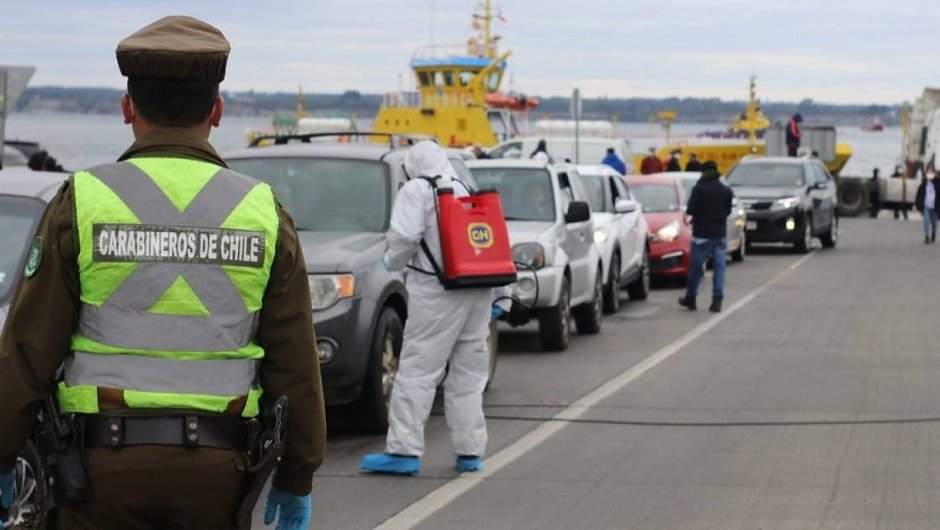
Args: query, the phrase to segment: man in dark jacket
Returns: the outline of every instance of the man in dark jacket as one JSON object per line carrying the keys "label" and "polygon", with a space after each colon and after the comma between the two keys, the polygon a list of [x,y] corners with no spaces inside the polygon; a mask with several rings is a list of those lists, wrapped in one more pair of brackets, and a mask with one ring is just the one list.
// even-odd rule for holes
{"label": "man in dark jacket", "polygon": [[666,171],[671,172],[676,172],[683,171],[680,164],[679,157],[682,151],[676,150],[671,152],[668,160],[666,164]]}
{"label": "man in dark jacket", "polygon": [[702,164],[698,159],[696,153],[690,153],[689,158],[684,171],[688,172],[702,171]]}
{"label": "man in dark jacket", "polygon": [[721,312],[725,274],[725,262],[727,219],[732,209],[733,193],[729,187],[722,183],[715,162],[707,161],[702,165],[703,171],[701,178],[693,188],[687,207],[686,214],[692,218],[693,236],[691,251],[691,263],[688,275],[686,295],[679,300],[679,304],[691,310],[695,310],[697,291],[704,272],[704,264],[711,257],[714,271],[711,312]]}

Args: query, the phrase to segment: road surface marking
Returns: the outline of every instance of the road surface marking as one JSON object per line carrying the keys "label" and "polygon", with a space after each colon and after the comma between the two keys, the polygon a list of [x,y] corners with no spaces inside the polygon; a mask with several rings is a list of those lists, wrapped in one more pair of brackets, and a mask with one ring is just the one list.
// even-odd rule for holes
{"label": "road surface marking", "polygon": [[477,473],[464,473],[444,484],[376,527],[377,530],[393,530],[413,528],[479,484],[550,438],[568,425],[563,420],[577,419],[589,409],[617,392],[719,324],[811,258],[814,253],[810,253],[776,275],[768,282],[753,290],[724,311],[708,319],[661,349],[642,360],[617,376],[576,401],[519,439],[484,461],[484,471]]}

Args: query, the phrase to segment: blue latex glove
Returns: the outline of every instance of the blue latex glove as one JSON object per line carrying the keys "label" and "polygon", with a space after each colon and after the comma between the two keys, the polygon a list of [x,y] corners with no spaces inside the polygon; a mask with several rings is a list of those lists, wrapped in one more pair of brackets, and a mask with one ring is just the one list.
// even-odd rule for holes
{"label": "blue latex glove", "polygon": [[491,320],[495,320],[505,313],[505,312],[502,307],[499,306],[494,304],[491,309]]}
{"label": "blue latex glove", "polygon": [[12,470],[6,473],[0,474],[0,506],[5,509],[9,509],[11,506],[16,494],[16,479],[15,470]]}
{"label": "blue latex glove", "polygon": [[272,486],[267,498],[264,516],[264,524],[269,527],[275,520],[279,509],[280,515],[276,530],[308,530],[313,514],[312,495],[296,495],[284,492]]}

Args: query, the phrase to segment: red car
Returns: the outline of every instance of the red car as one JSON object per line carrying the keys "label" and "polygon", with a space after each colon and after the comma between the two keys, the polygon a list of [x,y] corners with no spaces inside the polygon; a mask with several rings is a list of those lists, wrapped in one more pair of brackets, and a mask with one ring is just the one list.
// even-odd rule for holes
{"label": "red car", "polygon": [[690,265],[691,227],[685,216],[686,198],[678,178],[662,176],[636,176],[624,178],[635,198],[642,206],[643,212],[649,226],[649,233],[651,238],[650,253],[650,271],[653,276],[677,278],[685,278]]}

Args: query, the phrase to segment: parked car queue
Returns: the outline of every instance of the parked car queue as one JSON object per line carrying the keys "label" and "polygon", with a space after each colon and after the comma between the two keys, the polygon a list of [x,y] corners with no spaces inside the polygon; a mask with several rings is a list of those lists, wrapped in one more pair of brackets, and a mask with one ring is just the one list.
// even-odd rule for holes
{"label": "parked car queue", "polygon": [[[683,210],[686,198],[680,178],[668,174],[624,178],[604,166],[547,164],[531,160],[481,160],[464,163],[464,155],[454,150],[448,155],[459,176],[471,186],[497,189],[501,195],[515,260],[522,265],[513,288],[513,309],[503,318],[511,327],[537,320],[541,348],[558,352],[569,346],[573,329],[584,334],[600,333],[604,314],[619,310],[621,289],[633,300],[645,300],[652,276],[684,277],[688,269],[691,230]],[[235,170],[269,183],[293,217],[305,252],[327,404],[354,406],[361,431],[382,432],[386,429],[387,402],[397,370],[408,303],[403,274],[388,272],[381,264],[392,203],[407,178],[401,168],[406,147],[373,143],[344,144],[308,142],[247,148],[227,154],[226,161]],[[834,181],[822,165],[812,159],[778,159],[761,157],[744,159],[728,173],[727,181],[741,199],[734,226],[744,223],[740,252],[754,242],[784,241],[805,252],[812,237],[819,237],[826,248],[835,246],[838,236]],[[0,234],[6,248],[20,248],[22,252],[8,252],[0,262],[0,325],[4,317],[32,233],[43,208],[65,176],[9,168],[0,174],[0,200],[4,206]],[[490,377],[495,376],[497,332],[491,333]]]}

